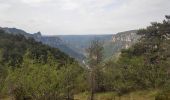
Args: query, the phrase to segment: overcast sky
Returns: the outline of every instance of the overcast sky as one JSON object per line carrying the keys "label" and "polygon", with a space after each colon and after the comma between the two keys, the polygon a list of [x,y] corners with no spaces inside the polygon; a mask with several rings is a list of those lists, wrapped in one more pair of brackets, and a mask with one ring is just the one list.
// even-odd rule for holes
{"label": "overcast sky", "polygon": [[0,0],[0,27],[14,27],[22,29],[28,32],[33,33],[40,31],[45,35],[71,34],[113,34],[119,32],[124,31],[141,28],[145,27],[150,24],[150,22],[156,21],[160,21],[164,19],[164,15],[170,14],[170,0]]}

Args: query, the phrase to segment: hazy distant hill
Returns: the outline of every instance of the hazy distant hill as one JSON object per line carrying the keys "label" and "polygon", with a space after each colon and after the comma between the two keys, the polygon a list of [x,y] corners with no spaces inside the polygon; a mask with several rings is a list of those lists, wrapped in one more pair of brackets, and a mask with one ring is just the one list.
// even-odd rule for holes
{"label": "hazy distant hill", "polygon": [[71,48],[75,51],[84,55],[85,57],[86,55],[86,50],[89,46],[91,41],[95,39],[98,39],[102,41],[102,42],[111,41],[112,39],[112,35],[60,35],[57,37],[59,37]]}
{"label": "hazy distant hill", "polygon": [[75,51],[64,42],[63,40],[56,36],[42,36],[36,39],[42,42],[45,44],[50,45],[50,46],[58,48],[62,51],[74,58],[78,60],[78,61],[82,61],[86,58],[83,56],[84,55]]}
{"label": "hazy distant hill", "polygon": [[112,57],[117,56],[118,53],[119,55],[120,50],[126,48],[130,47],[133,44],[139,39],[139,36],[135,33],[137,32],[136,30],[132,30],[118,33],[117,34],[103,35],[67,35],[47,36],[43,36],[42,37],[41,32],[33,33],[35,34],[30,34],[20,29],[12,28],[2,28],[7,32],[13,34],[21,34],[27,37],[31,37],[35,39],[36,40],[53,47],[58,48],[65,53],[76,59],[81,62],[82,61],[85,59],[86,59],[86,50],[89,46],[91,41],[95,39],[98,39],[103,42],[104,46],[104,59],[108,59]]}
{"label": "hazy distant hill", "polygon": [[42,37],[41,32],[39,32],[32,34],[28,33],[23,30],[15,28],[0,28],[2,29],[6,32],[10,34],[21,34],[28,38],[28,37],[32,37],[33,38],[37,41],[41,42],[48,45],[52,47],[58,48],[59,49],[63,52],[74,58],[75,58],[80,61],[81,61],[85,58],[84,57],[83,55],[76,52],[66,45],[59,37],[55,36],[54,37],[48,36],[43,36]]}
{"label": "hazy distant hill", "polygon": [[[12,67],[21,67],[25,56],[26,56],[35,61],[34,63],[49,63],[48,60],[49,54],[51,54],[57,62],[58,64],[63,66],[66,63],[74,62],[75,60],[64,53],[60,50],[56,48],[53,48],[47,45],[45,45],[30,38],[28,40],[25,36],[16,34],[11,34],[7,33],[0,29],[0,51],[1,55],[0,58],[1,62],[0,63],[3,65],[8,65]],[[64,61],[67,60],[69,61]]]}
{"label": "hazy distant hill", "polygon": [[104,58],[107,59],[119,53],[121,49],[130,47],[131,45],[137,41],[139,37],[136,33],[138,31],[134,30],[130,30],[130,31],[121,32],[116,34],[110,35],[59,35],[58,37],[62,39],[67,45],[68,46],[75,51],[84,55],[85,57],[86,55],[86,50],[89,46],[91,41],[95,39],[97,39],[101,40],[104,44]]}
{"label": "hazy distant hill", "polygon": [[14,28],[10,28],[6,27],[4,28],[0,28],[3,30],[7,33],[12,34],[19,34],[23,35],[27,37],[33,37],[33,35],[28,33],[21,29]]}

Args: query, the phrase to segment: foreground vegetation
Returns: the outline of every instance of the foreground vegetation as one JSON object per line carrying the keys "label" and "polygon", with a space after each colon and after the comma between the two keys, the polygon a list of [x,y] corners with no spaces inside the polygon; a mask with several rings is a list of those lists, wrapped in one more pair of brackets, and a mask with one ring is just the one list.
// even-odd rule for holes
{"label": "foreground vegetation", "polygon": [[88,64],[86,67],[82,67],[73,59],[58,50],[42,44],[32,39],[19,35],[11,35],[4,32],[0,30],[0,97],[3,98],[6,96],[18,100],[71,100],[75,99],[84,100],[90,99],[88,100],[126,100],[130,99],[139,100],[170,100],[170,21],[169,16],[165,16],[168,18],[161,23],[153,23],[145,29],[139,30],[137,34],[141,35],[141,38],[138,43],[137,43],[128,49],[122,50],[120,55],[117,60],[110,60],[103,63],[103,47],[101,42],[97,40],[92,41],[90,46],[87,50],[88,54]]}
{"label": "foreground vegetation", "polygon": [[155,97],[156,100],[169,100],[170,98],[170,87],[169,83],[170,81],[170,72],[169,74],[170,66],[170,21],[169,16],[166,16],[167,19],[160,23],[155,22],[153,23],[145,29],[140,29],[137,34],[141,35],[141,38],[138,43],[134,44],[133,46],[128,49],[122,50],[120,55],[118,59],[113,61],[113,60],[106,62],[102,66],[101,59],[101,52],[102,50],[100,46],[98,46],[92,42],[92,46],[89,48],[92,48],[93,53],[90,52],[90,68],[92,73],[90,87],[91,88],[91,92],[90,100],[95,100],[94,94],[97,93],[109,91],[113,91],[117,93],[118,96],[122,96],[137,90],[145,90],[149,89],[153,90],[157,89],[159,91]]}
{"label": "foreground vegetation", "polygon": [[77,62],[73,59],[61,52],[57,49],[52,48],[46,45],[44,45],[30,38],[28,39],[21,35],[12,35],[8,34],[1,30],[0,35],[0,97],[6,96],[10,96],[16,99],[17,100],[34,99],[39,100],[46,100],[50,99],[54,100],[58,99],[60,100],[66,98],[71,98],[74,93],[80,91],[82,91],[84,88],[83,84],[78,83],[84,80],[82,76],[83,74],[83,68],[79,66]]}
{"label": "foreground vegetation", "polygon": [[[157,95],[158,91],[156,90],[145,90],[143,91],[136,91],[126,94],[122,96],[118,96],[116,92],[111,92],[97,93],[95,96],[95,100],[155,100],[155,96]],[[83,93],[75,95],[75,100],[88,100],[89,94],[87,93]]]}

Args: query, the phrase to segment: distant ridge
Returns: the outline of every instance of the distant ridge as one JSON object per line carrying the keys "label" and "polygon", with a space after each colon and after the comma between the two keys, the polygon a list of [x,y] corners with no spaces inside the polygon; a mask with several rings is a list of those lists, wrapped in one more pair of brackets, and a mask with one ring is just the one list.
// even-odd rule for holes
{"label": "distant ridge", "polygon": [[39,32],[32,34],[28,33],[23,30],[15,28],[10,28],[4,27],[6,28],[0,28],[2,29],[7,33],[11,34],[15,34],[15,35],[19,34],[23,35],[27,38],[33,38],[37,41],[42,42],[44,44],[46,44],[52,47],[53,47],[57,48],[71,57],[77,59],[78,61],[82,61],[84,58],[84,56],[76,52],[66,45],[59,37],[55,36],[56,37],[47,36],[43,36],[42,37],[41,32]]}
{"label": "distant ridge", "polygon": [[98,39],[104,43],[104,59],[108,59],[112,57],[117,55],[121,50],[122,49],[128,48],[132,45],[137,42],[137,41],[140,37],[136,34],[137,32],[137,30],[132,30],[128,31],[120,32],[116,34],[97,35],[58,35],[42,36],[41,32],[39,32],[32,34],[28,33],[23,30],[15,28],[9,28],[5,27],[7,28],[2,28],[2,29],[11,34],[21,34],[25,36],[26,37],[31,37],[35,39],[35,40],[44,43],[42,44],[46,44],[52,47],[58,48],[59,49],[70,56],[76,59],[80,62],[82,63],[86,58],[87,56],[86,50],[89,46],[91,41],[95,39]]}

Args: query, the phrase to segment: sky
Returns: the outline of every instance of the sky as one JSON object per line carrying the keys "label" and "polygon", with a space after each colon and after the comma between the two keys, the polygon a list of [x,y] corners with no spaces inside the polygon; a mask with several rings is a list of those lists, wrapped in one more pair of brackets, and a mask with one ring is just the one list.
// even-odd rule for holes
{"label": "sky", "polygon": [[165,15],[170,14],[170,0],[0,0],[0,27],[9,27],[13,28],[13,27],[17,28],[22,29],[30,33],[34,33],[40,31],[44,35],[67,35],[96,34],[114,34],[118,32],[142,28],[144,28],[150,24],[150,22],[159,21],[163,20]]}

